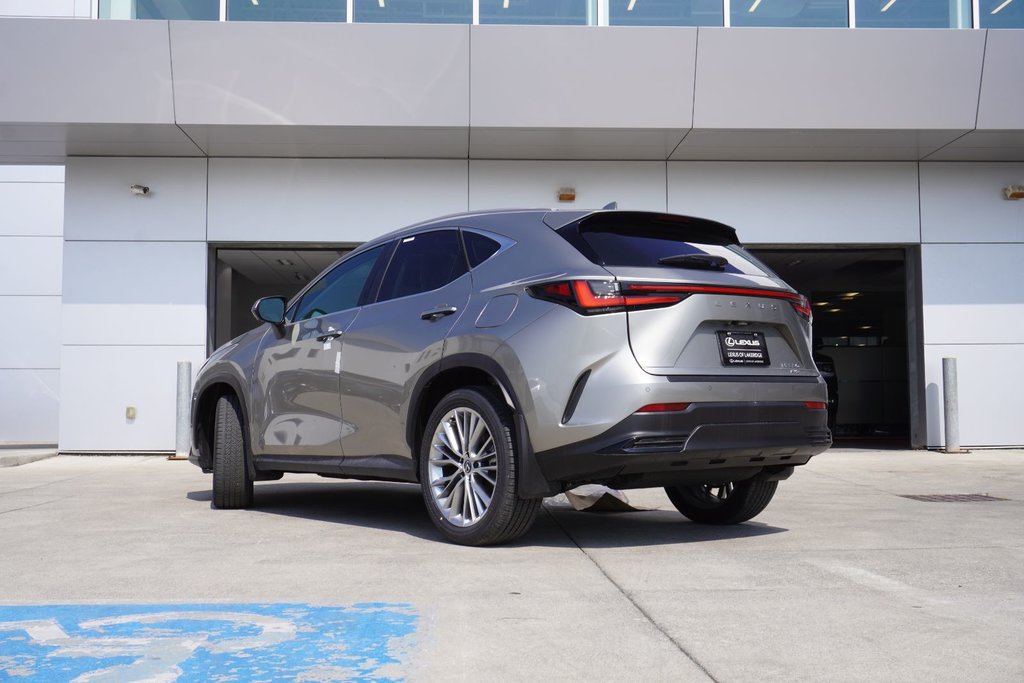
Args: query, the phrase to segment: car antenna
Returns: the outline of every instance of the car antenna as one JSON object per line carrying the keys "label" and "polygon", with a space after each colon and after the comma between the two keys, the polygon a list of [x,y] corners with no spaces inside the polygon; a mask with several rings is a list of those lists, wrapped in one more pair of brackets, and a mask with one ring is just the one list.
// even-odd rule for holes
{"label": "car antenna", "polygon": [[609,203],[602,207],[602,210],[615,210],[618,208],[617,201],[614,201]]}

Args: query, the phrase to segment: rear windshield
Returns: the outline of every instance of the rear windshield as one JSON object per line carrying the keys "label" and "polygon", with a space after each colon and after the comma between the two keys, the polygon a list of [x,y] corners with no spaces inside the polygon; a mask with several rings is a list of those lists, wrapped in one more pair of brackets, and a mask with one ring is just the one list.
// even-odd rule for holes
{"label": "rear windshield", "polygon": [[674,256],[705,255],[723,257],[727,263],[723,272],[748,275],[771,276],[771,271],[727,237],[704,230],[689,230],[686,226],[635,222],[611,223],[605,219],[598,223],[585,221],[563,227],[557,231],[590,260],[602,266],[641,267],[674,267],[669,265],[659,264],[659,260]]}

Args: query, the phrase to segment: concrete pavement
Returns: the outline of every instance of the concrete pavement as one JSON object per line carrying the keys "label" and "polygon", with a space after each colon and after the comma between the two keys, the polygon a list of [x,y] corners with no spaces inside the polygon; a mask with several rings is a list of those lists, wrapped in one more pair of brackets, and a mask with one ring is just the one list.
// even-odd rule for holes
{"label": "concrete pavement", "polygon": [[[246,603],[266,607],[282,603],[342,607],[371,604],[409,614],[409,629],[387,640],[387,659],[369,677],[432,681],[549,679],[640,681],[909,681],[1024,681],[1024,451],[981,451],[955,456],[929,452],[834,450],[820,456],[781,485],[773,503],[753,522],[730,528],[706,528],[684,521],[660,490],[628,491],[629,500],[646,511],[617,514],[578,513],[554,498],[526,538],[508,547],[473,549],[442,544],[425,514],[416,486],[340,481],[300,475],[257,485],[255,510],[223,511],[210,509],[210,478],[190,464],[157,457],[58,457],[0,472],[0,604],[32,606],[33,614],[45,614],[48,605],[138,605]],[[983,502],[919,502],[900,495],[981,493],[1008,500]],[[12,661],[0,622],[0,679]]]}

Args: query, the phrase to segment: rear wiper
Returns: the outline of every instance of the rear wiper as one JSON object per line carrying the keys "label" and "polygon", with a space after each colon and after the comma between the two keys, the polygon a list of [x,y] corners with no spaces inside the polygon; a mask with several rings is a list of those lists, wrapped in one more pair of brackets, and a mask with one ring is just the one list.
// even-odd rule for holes
{"label": "rear wiper", "polygon": [[683,254],[664,257],[658,260],[658,264],[675,266],[686,268],[724,271],[729,262],[724,257],[705,254]]}

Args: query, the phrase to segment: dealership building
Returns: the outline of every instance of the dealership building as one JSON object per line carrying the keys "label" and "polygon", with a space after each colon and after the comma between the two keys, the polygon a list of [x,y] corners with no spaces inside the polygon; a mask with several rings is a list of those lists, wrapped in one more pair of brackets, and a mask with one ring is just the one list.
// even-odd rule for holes
{"label": "dealership building", "polygon": [[157,452],[174,450],[176,364],[187,359],[196,371],[213,348],[256,324],[247,311],[257,296],[295,293],[343,252],[383,232],[443,214],[500,207],[598,208],[613,201],[623,208],[703,216],[729,224],[758,256],[813,302],[816,354],[837,374],[839,442],[930,448],[943,446],[942,358],[957,358],[961,444],[972,447],[1024,446],[1024,421],[1013,391],[1024,384],[1024,200],[1010,199],[1024,182],[1024,0],[288,0],[0,0],[0,301],[5,313],[0,345],[0,444],[56,444],[62,452]]}

